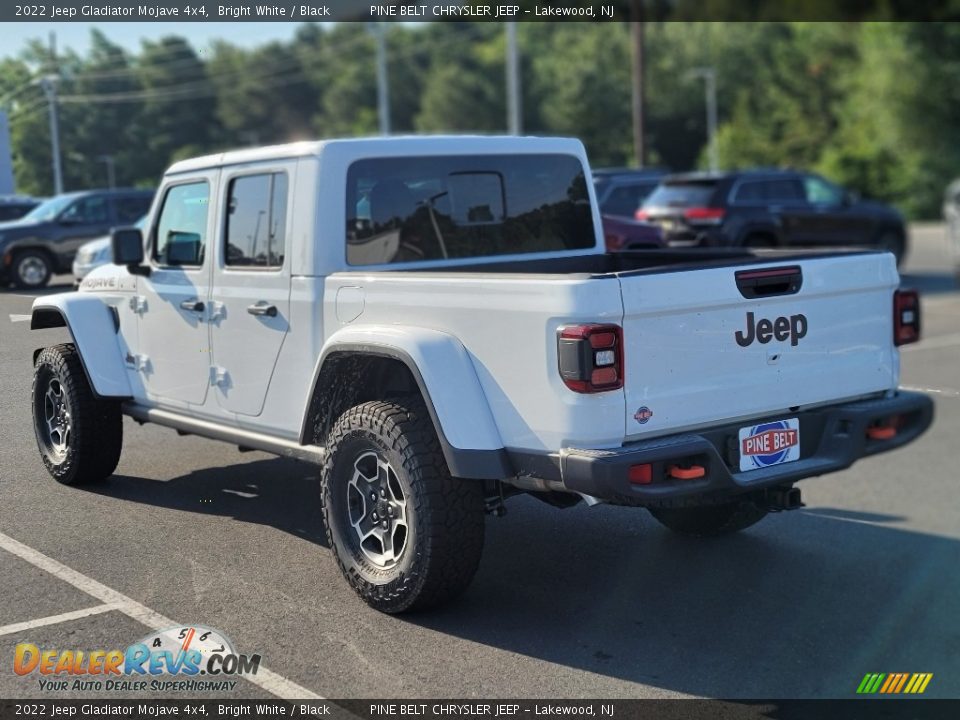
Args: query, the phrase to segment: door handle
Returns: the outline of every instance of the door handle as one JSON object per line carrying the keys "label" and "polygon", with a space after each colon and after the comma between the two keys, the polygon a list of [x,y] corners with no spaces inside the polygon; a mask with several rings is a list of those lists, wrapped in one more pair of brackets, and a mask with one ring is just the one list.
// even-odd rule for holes
{"label": "door handle", "polygon": [[185,300],[180,303],[180,308],[183,310],[197,312],[203,312],[205,308],[203,301],[197,300]]}
{"label": "door handle", "polygon": [[246,311],[250,314],[256,316],[261,316],[276,317],[278,313],[276,306],[271,304],[267,304],[264,300],[248,307]]}

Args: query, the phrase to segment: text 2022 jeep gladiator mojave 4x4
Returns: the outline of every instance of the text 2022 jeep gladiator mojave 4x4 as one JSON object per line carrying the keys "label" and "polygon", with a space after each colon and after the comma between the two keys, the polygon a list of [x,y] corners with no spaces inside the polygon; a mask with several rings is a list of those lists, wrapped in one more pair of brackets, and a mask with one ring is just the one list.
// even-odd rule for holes
{"label": "text 2022 jeep gladiator mojave 4x4", "polygon": [[509,137],[415,137],[311,142],[231,152],[176,163],[165,175],[145,228],[114,231],[112,264],[93,271],[78,292],[44,296],[33,303],[32,328],[67,327],[74,342],[36,351],[33,418],[42,460],[54,478],[68,484],[99,480],[114,472],[122,448],[122,416],[319,464],[325,531],[345,577],[367,603],[387,613],[434,606],[465,590],[476,570],[483,546],[485,512],[501,512],[504,498],[524,491],[561,508],[583,500],[645,507],[663,524],[684,534],[713,535],[747,528],[768,513],[801,505],[795,481],[845,468],[858,458],[905,445],[929,427],[934,409],[927,396],[898,390],[899,345],[919,338],[919,301],[914,292],[900,291],[893,254],[870,251],[804,253],[732,248],[651,250],[606,255],[585,150],[577,140]]}

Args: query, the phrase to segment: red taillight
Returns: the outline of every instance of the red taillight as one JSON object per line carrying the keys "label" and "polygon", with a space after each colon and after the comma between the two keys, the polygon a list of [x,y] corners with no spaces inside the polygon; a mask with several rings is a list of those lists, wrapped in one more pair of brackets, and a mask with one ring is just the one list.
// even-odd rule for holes
{"label": "red taillight", "polygon": [[621,326],[606,324],[586,324],[561,327],[558,336],[558,367],[561,378],[567,387],[578,393],[595,393],[623,388],[624,383],[623,360],[623,339]]}
{"label": "red taillight", "polygon": [[894,294],[893,320],[894,342],[896,346],[917,342],[920,338],[920,305],[918,292],[914,290],[897,290]]}
{"label": "red taillight", "polygon": [[721,208],[707,207],[694,207],[688,208],[684,211],[684,217],[686,220],[704,223],[719,223],[725,217],[725,209]]}
{"label": "red taillight", "polygon": [[646,210],[642,209],[637,209],[634,216],[637,221],[645,221],[649,218],[649,214]]}

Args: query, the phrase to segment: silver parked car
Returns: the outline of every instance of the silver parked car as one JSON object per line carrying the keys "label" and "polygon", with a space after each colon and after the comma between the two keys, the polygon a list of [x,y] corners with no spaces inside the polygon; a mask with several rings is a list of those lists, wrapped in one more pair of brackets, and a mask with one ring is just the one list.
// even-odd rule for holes
{"label": "silver parked car", "polygon": [[[94,269],[112,261],[111,237],[107,235],[90,241],[81,246],[78,250],[72,265],[72,270],[77,287],[85,276]],[[147,216],[142,216],[133,226],[142,230]]]}

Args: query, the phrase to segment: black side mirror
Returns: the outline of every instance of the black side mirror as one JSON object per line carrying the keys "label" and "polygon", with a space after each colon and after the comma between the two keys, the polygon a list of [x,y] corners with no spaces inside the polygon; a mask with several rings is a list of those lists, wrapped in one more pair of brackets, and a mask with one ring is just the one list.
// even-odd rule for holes
{"label": "black side mirror", "polygon": [[113,230],[111,237],[112,260],[114,264],[126,266],[130,274],[143,275],[150,275],[150,268],[142,265],[144,259],[143,238],[141,231],[136,228],[122,228]]}
{"label": "black side mirror", "polygon": [[861,197],[860,193],[855,190],[846,190],[844,197],[844,205],[851,206],[856,204],[861,201]]}

